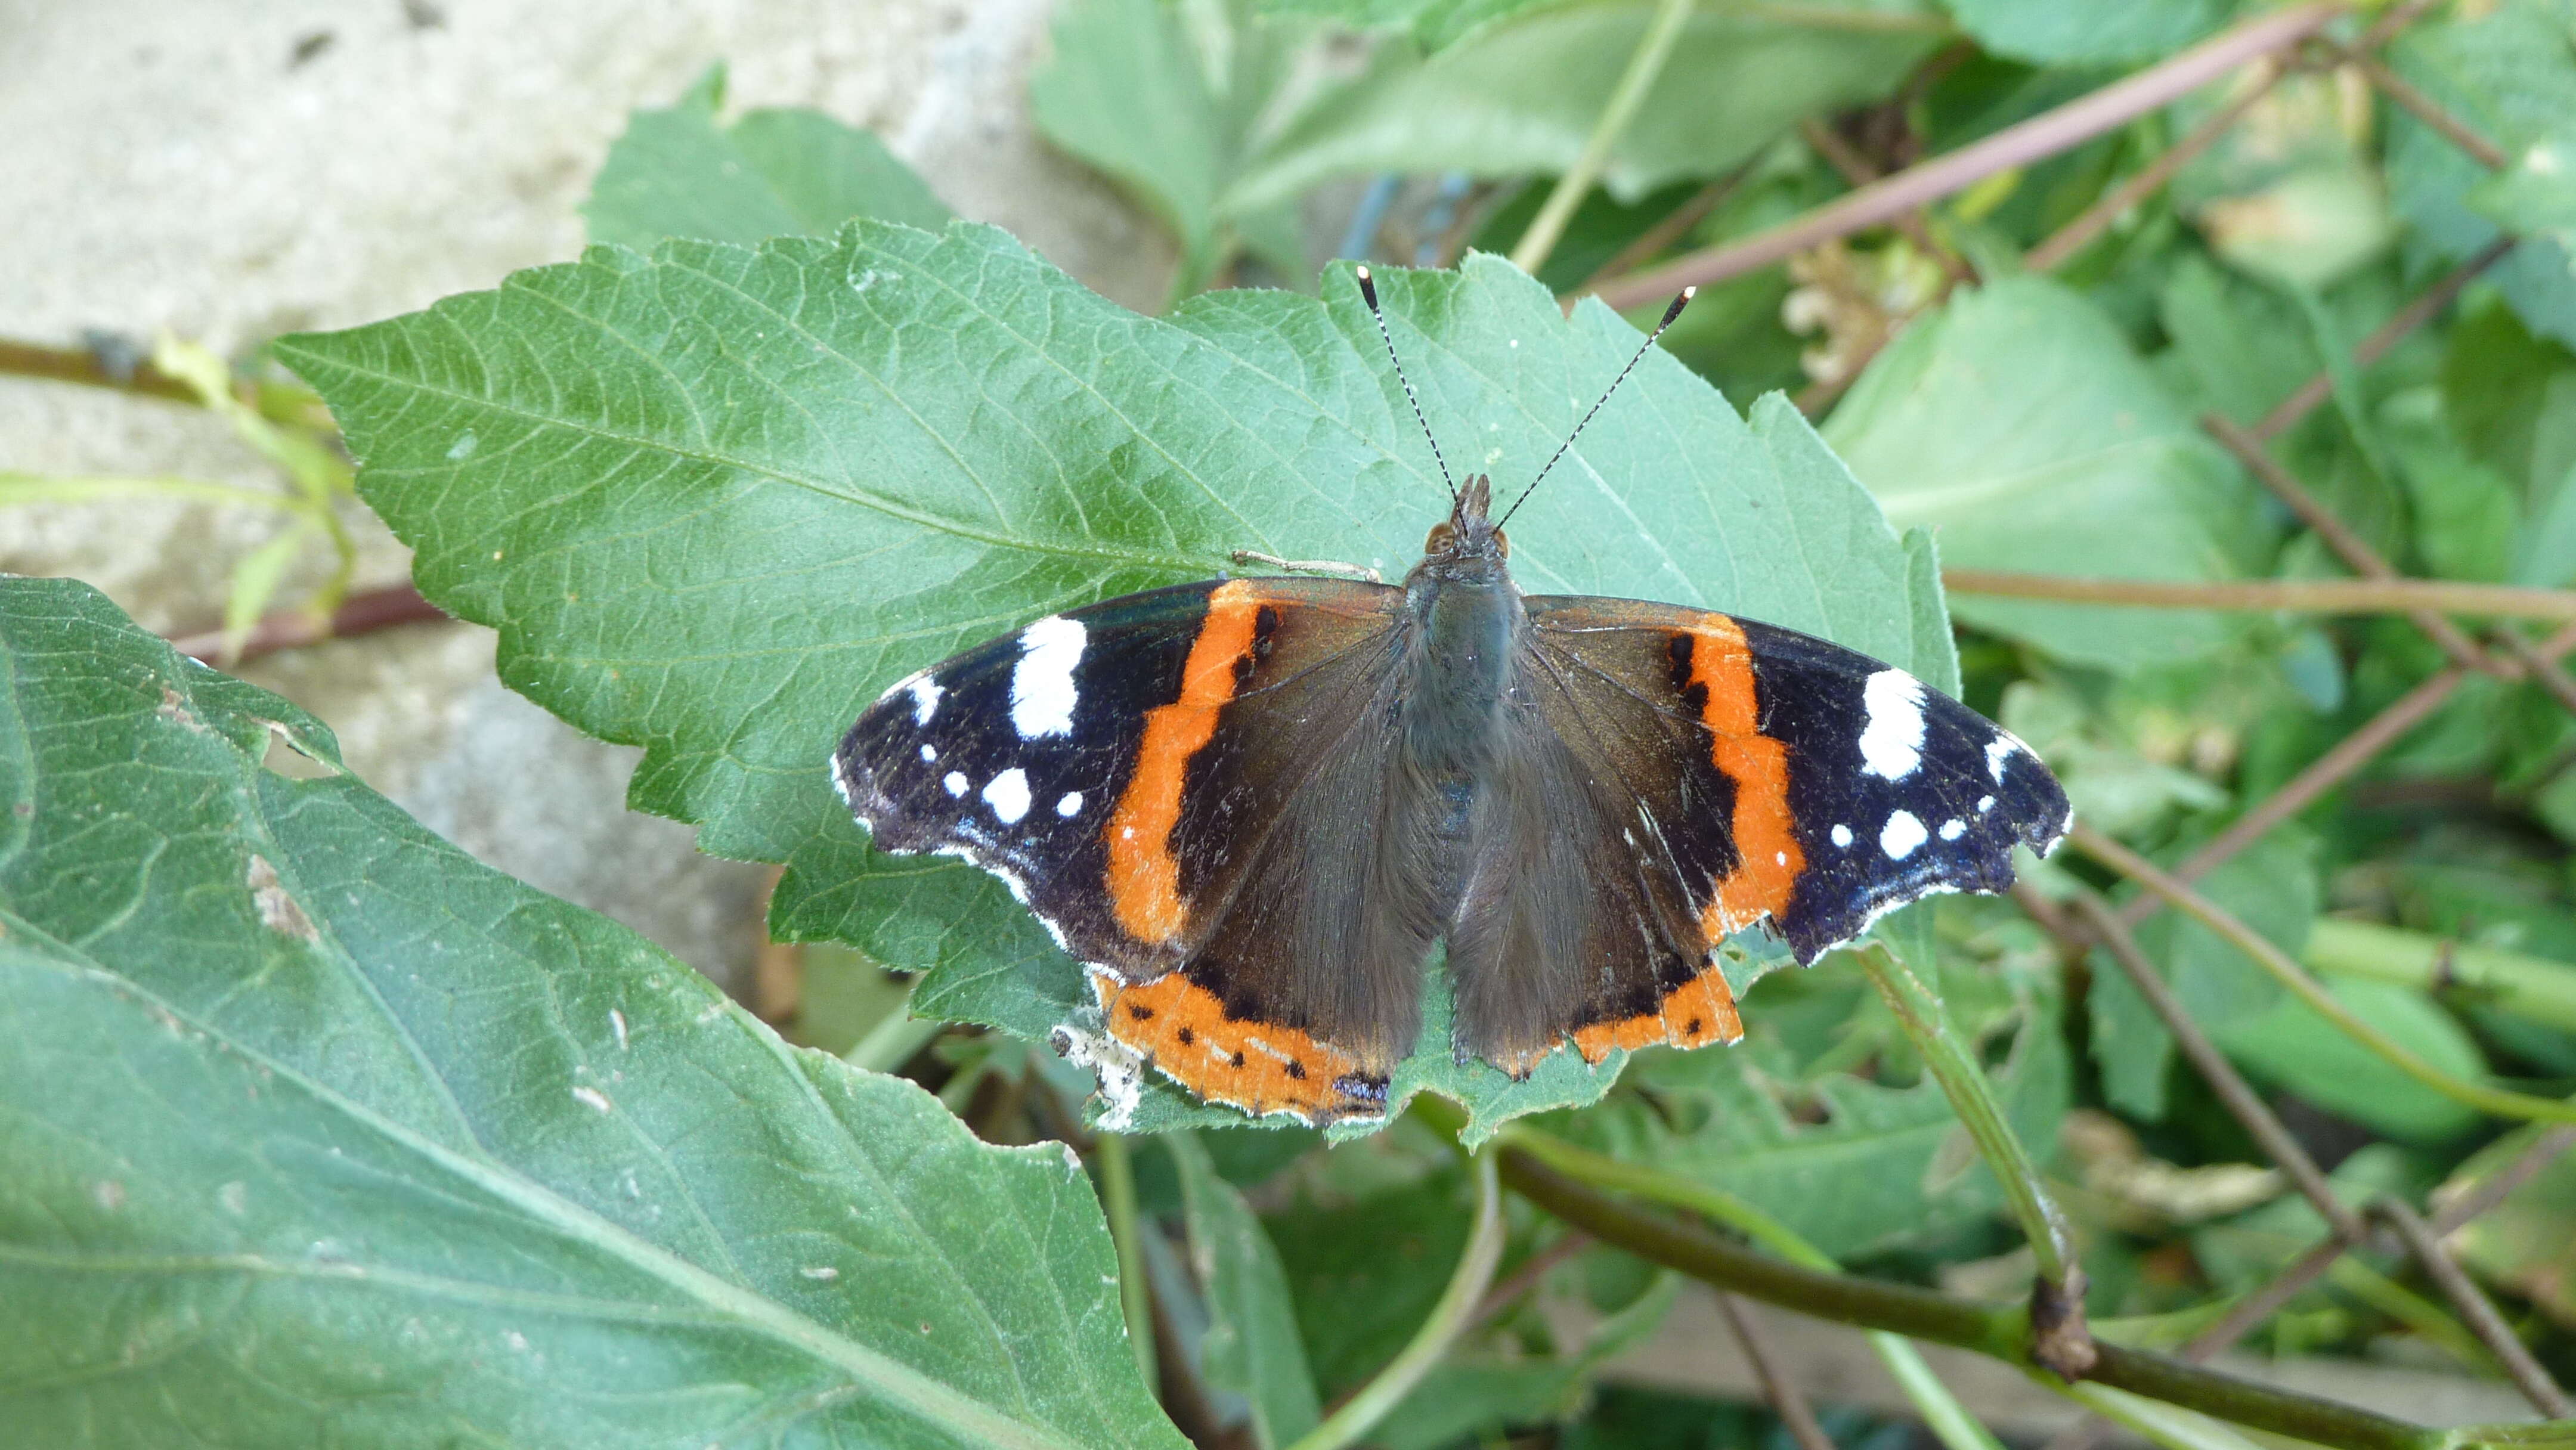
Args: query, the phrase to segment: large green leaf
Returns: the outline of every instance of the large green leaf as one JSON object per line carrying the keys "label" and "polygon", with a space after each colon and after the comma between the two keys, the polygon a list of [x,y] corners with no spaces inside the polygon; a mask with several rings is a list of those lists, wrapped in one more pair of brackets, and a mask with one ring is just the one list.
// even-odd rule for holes
{"label": "large green leaf", "polygon": [[1258,9],[1267,14],[1327,19],[1357,30],[1402,29],[1426,52],[1442,48],[1495,23],[1528,11],[1563,4],[1568,0],[1261,0]]}
{"label": "large green leaf", "polygon": [[1076,0],[1059,11],[1052,56],[1030,79],[1031,116],[1046,137],[1116,180],[1167,224],[1182,247],[1181,271],[1172,288],[1176,297],[1200,290],[1241,244],[1247,244],[1287,275],[1302,282],[1307,270],[1296,211],[1285,199],[1246,203],[1231,195],[1233,183],[1300,105],[1311,105],[1328,87],[1289,92],[1311,27],[1259,20],[1246,0]]}
{"label": "large green leaf", "polygon": [[1210,1387],[1243,1395],[1249,1403],[1256,1444],[1264,1450],[1288,1445],[1313,1428],[1320,1418],[1320,1405],[1302,1344],[1281,1261],[1261,1223],[1235,1187],[1220,1176],[1195,1135],[1179,1131],[1162,1139],[1178,1169],[1193,1267],[1205,1293],[1211,1322],[1201,1342],[1202,1372]]}
{"label": "large green leaf", "polygon": [[[928,971],[914,1009],[1042,1037],[1091,1011],[1081,974],[995,880],[943,860],[873,857],[827,783],[826,759],[848,721],[894,679],[1041,614],[1146,587],[1224,573],[1235,548],[1404,569],[1446,502],[1430,456],[1347,273],[1329,277],[1324,300],[1245,290],[1195,298],[1167,322],[1121,311],[987,227],[928,234],[862,222],[833,242],[781,238],[755,250],[674,240],[648,258],[610,248],[384,324],[282,341],[279,353],[327,395],[362,465],[360,490],[417,552],[416,579],[444,608],[498,628],[505,681],[594,735],[647,747],[630,795],[639,808],[699,823],[705,850],[789,864],[772,915],[781,936],[841,938],[896,968]],[[1708,386],[1669,358],[1649,357],[1514,523],[1514,563],[1525,588],[1657,598],[1767,618],[1939,676],[1949,667],[1930,575],[1790,407],[1774,399],[1743,423]],[[1384,273],[1380,286],[1425,408],[1455,465],[1528,478],[1638,344],[1637,333],[1597,303],[1564,317],[1551,296],[1498,259],[1474,257],[1460,273]],[[1605,1073],[1564,1070],[1569,1102],[1598,1095]]]}
{"label": "large green leaf", "polygon": [[1182,1445],[1139,1381],[1121,1327],[1111,1248],[1087,1180],[1063,1147],[986,1148],[917,1087],[788,1047],[695,974],[625,928],[484,869],[346,775],[302,780],[262,768],[273,729],[328,768],[338,761],[329,731],[282,700],[185,660],[77,582],[0,579],[0,976],[0,1396],[0,1420],[22,1444],[1022,1445]]}
{"label": "large green leaf", "polygon": [[[2370,1052],[2305,1003],[2284,995],[2265,1013],[2210,1023],[2215,1042],[2250,1074],[2387,1137],[2414,1143],[2440,1143],[2462,1136],[2480,1123],[2476,1110],[2437,1093]],[[2487,1075],[2482,1056],[2466,1031],[2424,991],[2370,979],[2338,978],[2326,985],[2345,1008],[2420,1058],[2456,1078],[2475,1081]]]}
{"label": "large green leaf", "polygon": [[[1933,527],[1949,566],[2114,578],[2198,581],[2240,572],[2238,554],[2254,527],[2235,469],[2093,304],[2056,283],[2023,276],[1955,295],[1941,312],[1919,319],[1882,353],[1828,422],[1825,435],[1899,525]],[[1960,618],[2073,659],[2122,667],[2187,659],[2222,644],[2231,628],[2221,617],[2204,613],[1962,597],[1951,602]]]}
{"label": "large green leaf", "polygon": [[2235,7],[2231,0],[2128,0],[2112,6],[2070,5],[2061,0],[1946,0],[1962,27],[1989,52],[2037,64],[2106,64],[2157,59],[2215,29]]}
{"label": "large green leaf", "polygon": [[[2141,925],[2138,943],[2172,988],[2186,1014],[2206,1031],[2265,1015],[2282,999],[2283,990],[2238,950],[2198,924],[2168,910]],[[2116,1107],[2152,1122],[2165,1116],[2167,1075],[2175,1047],[2173,1036],[2119,966],[2098,953],[2088,1004],[2092,1019],[2091,1052],[2102,1073],[2105,1094]],[[2278,831],[2227,860],[2198,883],[2201,891],[2295,958],[2301,952],[2318,909],[2319,888],[2312,839]]]}
{"label": "large green leaf", "polygon": [[[1246,207],[1288,201],[1322,181],[1354,173],[1453,171],[1499,179],[1571,169],[1653,18],[1650,0],[1598,0],[1520,14],[1426,58],[1402,40],[1383,43],[1366,73],[1280,131],[1232,186],[1235,205]],[[1689,19],[1657,82],[1611,149],[1601,182],[1617,197],[1631,200],[1674,180],[1721,175],[1772,142],[1800,118],[1881,98],[1944,38],[1938,18],[1922,0],[1867,0],[1804,8],[1804,16],[1707,5]]]}
{"label": "large green leaf", "polygon": [[[2445,19],[2411,25],[2390,48],[2396,70],[2444,109],[2513,158],[2552,140],[2576,111],[2576,50],[2568,40],[2576,21],[2576,0],[2504,0],[2491,7],[2453,7]],[[2468,257],[2498,236],[2495,215],[2529,222],[2528,188],[2490,182],[2488,169],[2439,133],[2399,110],[2390,119],[2387,171],[2392,204],[2414,230],[2420,247],[2450,261]],[[2532,331],[2576,346],[2576,264],[2562,238],[2528,237],[2488,273]]]}
{"label": "large green leaf", "polygon": [[[1117,180],[1172,228],[1184,255],[1176,296],[1199,289],[1242,243],[1291,276],[1302,276],[1296,202],[1317,184],[1358,173],[1454,171],[1501,179],[1572,167],[1651,18],[1652,4],[1639,0],[1522,7],[1510,0],[1431,6],[1256,5],[1252,0],[1074,0],[1058,17],[1053,56],[1031,81],[1032,114],[1047,137]],[[1796,15],[1709,10],[1691,19],[1655,86],[1613,148],[1602,180],[1613,195],[1631,201],[1669,182],[1722,174],[1773,141],[1803,115],[1881,97],[1941,39],[1943,25],[1925,0],[1849,0]],[[1384,38],[1354,75],[1314,52],[1318,14],[1361,25],[1411,23],[1422,40]]]}
{"label": "large green leaf", "polygon": [[645,248],[670,235],[751,244],[775,234],[828,235],[850,218],[864,216],[935,229],[951,215],[913,170],[892,155],[875,135],[811,110],[757,109],[729,125],[717,124],[725,74],[719,65],[673,107],[633,112],[626,133],[611,147],[583,209],[591,240]]}
{"label": "large green leaf", "polygon": [[[1686,1175],[1737,1195],[1781,1219],[1830,1256],[1850,1257],[1912,1244],[1992,1213],[2002,1201],[1996,1183],[1981,1167],[1948,1100],[1929,1078],[1899,1089],[1835,1073],[1803,1084],[1765,1022],[1759,994],[1747,1002],[1749,1042],[1727,1054],[1654,1052],[1632,1074],[1644,1098],[1625,1094],[1591,1113],[1553,1121],[1553,1128],[1596,1149]],[[2070,1099],[2070,1070],[2064,1043],[2046,1010],[2030,1009],[2005,1061],[1991,1072],[1995,1092],[2022,1142],[2049,1145]]]}

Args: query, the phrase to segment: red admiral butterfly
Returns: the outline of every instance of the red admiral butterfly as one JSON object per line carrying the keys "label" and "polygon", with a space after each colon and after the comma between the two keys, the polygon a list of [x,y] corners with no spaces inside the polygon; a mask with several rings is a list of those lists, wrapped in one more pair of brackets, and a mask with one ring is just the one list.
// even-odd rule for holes
{"label": "red admiral butterfly", "polygon": [[[1047,617],[898,682],[857,720],[834,755],[834,783],[883,851],[956,854],[1000,876],[1089,970],[1110,1035],[1202,1098],[1319,1123],[1382,1114],[1389,1072],[1418,1036],[1424,962],[1444,937],[1455,996],[1454,1049],[1522,1076],[1568,1038],[1588,1061],[1656,1042],[1688,1047],[1741,1038],[1736,1002],[1711,953],[1725,935],[1767,921],[1803,964],[1856,937],[1880,914],[1934,892],[2007,888],[2016,843],[2047,852],[2068,829],[2069,801],[2047,768],[2011,734],[1902,671],[1818,638],[1720,613],[1621,599],[1521,594],[1487,476],[1469,476],[1401,586],[1366,578],[1238,577],[1146,591]],[[1411,399],[1367,269],[1356,277]],[[1543,478],[1628,374],[1625,368],[1537,476]],[[1633,368],[1690,299],[1684,292],[1630,362]]]}

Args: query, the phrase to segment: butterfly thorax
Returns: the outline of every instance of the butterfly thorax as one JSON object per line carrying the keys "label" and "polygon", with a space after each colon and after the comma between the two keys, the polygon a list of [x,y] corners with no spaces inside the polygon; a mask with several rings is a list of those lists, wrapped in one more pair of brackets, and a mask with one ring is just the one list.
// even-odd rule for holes
{"label": "butterfly thorax", "polygon": [[1519,637],[1527,626],[1525,608],[1506,565],[1508,542],[1489,516],[1490,485],[1482,475],[1469,479],[1448,520],[1431,530],[1423,560],[1407,575],[1407,687],[1401,695],[1406,759],[1448,799],[1452,827],[1463,828],[1466,809],[1500,745]]}

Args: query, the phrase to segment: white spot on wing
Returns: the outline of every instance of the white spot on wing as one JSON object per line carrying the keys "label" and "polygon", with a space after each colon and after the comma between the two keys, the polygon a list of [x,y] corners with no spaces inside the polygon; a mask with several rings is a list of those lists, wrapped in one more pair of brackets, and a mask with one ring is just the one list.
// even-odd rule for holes
{"label": "white spot on wing", "polygon": [[1984,748],[1984,753],[1991,776],[1998,784],[2004,780],[2008,759],[2019,745],[2010,736],[2000,736],[1988,741]]}
{"label": "white spot on wing", "polygon": [[1909,777],[1919,767],[1926,726],[1923,710],[1924,690],[1921,682],[1903,670],[1889,669],[1870,674],[1863,686],[1865,725],[1859,741],[1865,771],[1893,781]]}
{"label": "white spot on wing", "polygon": [[925,742],[919,748],[920,759],[925,763],[934,763],[937,759],[937,748]]}
{"label": "white spot on wing", "polygon": [[993,810],[996,818],[1006,825],[1016,824],[1027,815],[1032,799],[1025,771],[1015,767],[999,773],[981,789],[981,796]]}
{"label": "white spot on wing", "polygon": [[1775,853],[1775,864],[1785,867],[1788,863],[1788,857],[1787,852],[1783,851]]}
{"label": "white spot on wing", "polygon": [[1981,814],[1990,812],[1996,802],[1996,798],[1991,795],[1980,797],[1975,809]]}
{"label": "white spot on wing", "polygon": [[1083,806],[1085,796],[1079,791],[1065,793],[1057,802],[1055,808],[1058,815],[1069,819],[1079,814]]}
{"label": "white spot on wing", "polygon": [[1924,844],[1928,835],[1922,823],[1910,812],[1900,810],[1891,814],[1880,835],[1880,845],[1886,856],[1893,860],[1903,860]]}
{"label": "white spot on wing", "polygon": [[1938,829],[1939,838],[1945,842],[1956,841],[1965,833],[1966,823],[1957,817],[1944,822]]}
{"label": "white spot on wing", "polygon": [[1010,690],[1011,718],[1021,738],[1070,735],[1078,692],[1074,677],[1087,645],[1087,631],[1081,623],[1061,616],[1049,616],[1030,625],[1021,635],[1022,656],[1014,668]]}
{"label": "white spot on wing", "polygon": [[967,791],[969,784],[967,777],[961,772],[951,771],[943,779],[943,786],[952,797],[962,797]]}
{"label": "white spot on wing", "polygon": [[930,723],[945,692],[942,686],[924,676],[909,681],[905,687],[913,698],[916,727],[925,727]]}
{"label": "white spot on wing", "polygon": [[1831,830],[1831,838],[1836,848],[1849,848],[1853,839],[1853,834],[1847,825],[1838,823]]}

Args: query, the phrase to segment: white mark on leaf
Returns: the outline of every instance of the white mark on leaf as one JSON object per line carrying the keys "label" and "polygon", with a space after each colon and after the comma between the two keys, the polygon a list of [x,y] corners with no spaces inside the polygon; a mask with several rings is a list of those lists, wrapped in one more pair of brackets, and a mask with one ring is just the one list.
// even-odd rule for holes
{"label": "white mark on leaf", "polygon": [[249,858],[247,881],[263,924],[282,935],[306,942],[318,940],[318,932],[301,908],[284,889],[273,866],[260,855],[254,854]]}
{"label": "white mark on leaf", "polygon": [[576,1086],[571,1091],[571,1095],[578,1101],[604,1115],[613,1111],[613,1104],[606,1094],[593,1087],[585,1086]]}

